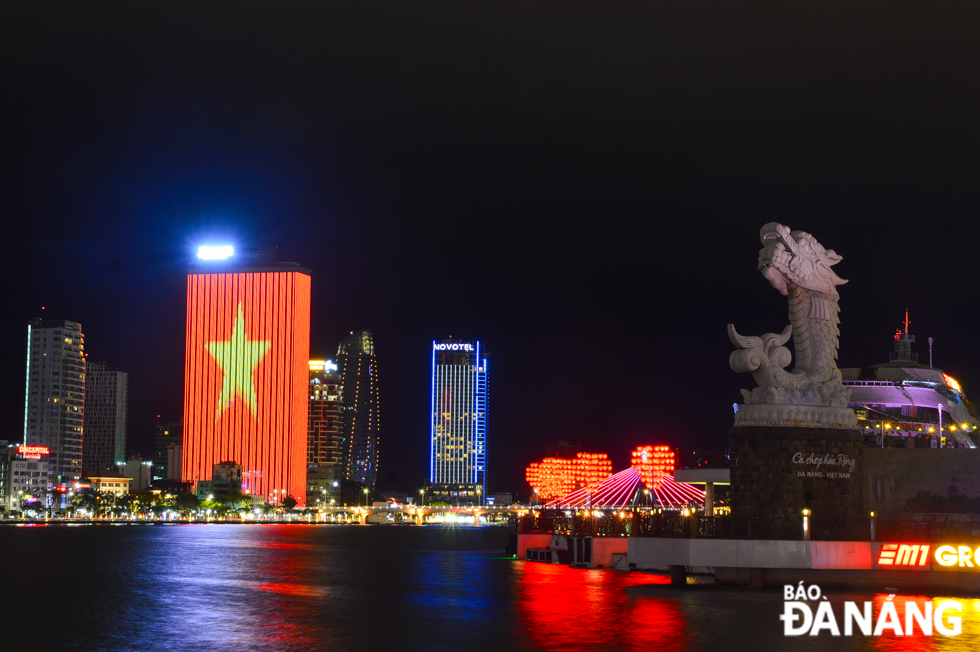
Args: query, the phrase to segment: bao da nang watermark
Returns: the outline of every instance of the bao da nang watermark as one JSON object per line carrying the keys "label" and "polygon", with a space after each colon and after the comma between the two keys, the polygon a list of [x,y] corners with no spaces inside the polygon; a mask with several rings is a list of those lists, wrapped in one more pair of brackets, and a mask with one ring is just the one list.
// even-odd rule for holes
{"label": "bao da nang watermark", "polygon": [[928,600],[921,604],[911,601],[903,602],[901,613],[892,595],[887,596],[875,618],[872,602],[844,601],[842,619],[838,618],[826,596],[822,595],[820,587],[816,585],[805,586],[801,581],[798,586],[784,585],[784,607],[781,616],[785,636],[817,636],[825,632],[832,636],[880,636],[884,634],[899,636],[911,636],[915,635],[932,636],[936,634],[949,637],[959,635],[962,630],[962,604],[954,600],[943,600],[934,605],[932,600]]}

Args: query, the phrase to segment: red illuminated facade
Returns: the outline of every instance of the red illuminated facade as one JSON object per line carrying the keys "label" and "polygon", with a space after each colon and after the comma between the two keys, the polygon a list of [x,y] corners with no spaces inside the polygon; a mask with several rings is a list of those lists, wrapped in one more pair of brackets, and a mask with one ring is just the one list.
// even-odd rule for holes
{"label": "red illuminated facade", "polygon": [[310,275],[304,270],[284,265],[281,272],[278,267],[214,273],[192,273],[188,274],[182,481],[194,483],[211,479],[213,465],[230,460],[243,466],[243,492],[263,495],[271,502],[285,495],[294,497],[300,505],[305,503],[306,487],[309,336],[310,332]]}
{"label": "red illuminated facade", "polygon": [[526,469],[526,479],[536,494],[538,499],[547,500],[561,496],[581,488],[597,486],[601,481],[612,474],[612,464],[606,454],[578,452],[575,458],[567,459],[547,457],[541,463],[533,462]]}
{"label": "red illuminated facade", "polygon": [[[559,494],[545,504],[544,508],[624,508],[638,505],[651,507],[656,504],[663,508],[678,509],[691,505],[703,504],[705,499],[704,491],[674,480],[673,472],[676,467],[676,456],[669,446],[641,446],[633,451],[631,467],[617,473],[605,472],[598,480],[579,484],[579,488],[564,494]],[[527,470],[528,481],[535,485],[531,478],[565,478],[560,472],[550,472],[546,465],[553,460],[546,459],[541,465],[533,464]],[[545,486],[558,491],[571,483],[547,485],[542,479],[537,481]],[[603,454],[602,461],[608,463]]]}
{"label": "red illuminated facade", "polygon": [[667,446],[662,445],[654,446],[647,446],[637,447],[631,454],[631,465],[640,475],[645,486],[650,490],[659,489],[666,480],[672,480],[673,473],[676,467],[676,460],[675,453]]}

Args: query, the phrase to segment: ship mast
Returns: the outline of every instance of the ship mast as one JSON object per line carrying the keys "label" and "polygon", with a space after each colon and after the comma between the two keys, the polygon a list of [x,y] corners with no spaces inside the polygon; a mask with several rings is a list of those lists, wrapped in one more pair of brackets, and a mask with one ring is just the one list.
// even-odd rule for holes
{"label": "ship mast", "polygon": [[896,331],[894,336],[895,342],[895,351],[889,355],[889,362],[903,362],[918,363],[918,354],[912,352],[911,345],[915,341],[915,337],[909,333],[909,329],[910,321],[908,315],[908,307],[906,306],[904,325],[904,331],[900,329]]}

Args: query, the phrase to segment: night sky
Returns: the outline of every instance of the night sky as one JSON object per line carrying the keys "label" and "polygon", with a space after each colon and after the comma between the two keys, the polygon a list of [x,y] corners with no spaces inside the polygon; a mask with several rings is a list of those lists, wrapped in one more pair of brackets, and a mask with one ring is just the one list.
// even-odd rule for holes
{"label": "night sky", "polygon": [[22,438],[27,319],[38,316],[81,322],[90,359],[130,372],[129,446],[150,455],[155,421],[177,421],[182,411],[186,268],[198,243],[277,246],[280,260],[299,262],[313,271],[312,355],[329,357],[350,330],[373,329],[381,372],[381,487],[413,491],[427,475],[431,340],[447,337],[482,340],[490,368],[488,491],[525,491],[524,467],[562,439],[610,454],[620,469],[636,444],[724,447],[739,388],[755,385],[728,369],[727,322],[748,336],[781,331],[788,322],[785,300],[756,270],[760,226],[774,220],[808,232],[841,255],[841,367],[886,362],[907,303],[919,354],[927,362],[926,337],[935,337],[935,364],[960,380],[968,397],[980,396],[977,298],[980,191],[980,16],[976,3],[848,2],[630,3],[516,2],[50,4],[19,2],[0,9],[2,156],[0,211],[4,226],[4,308],[0,322],[0,438]]}

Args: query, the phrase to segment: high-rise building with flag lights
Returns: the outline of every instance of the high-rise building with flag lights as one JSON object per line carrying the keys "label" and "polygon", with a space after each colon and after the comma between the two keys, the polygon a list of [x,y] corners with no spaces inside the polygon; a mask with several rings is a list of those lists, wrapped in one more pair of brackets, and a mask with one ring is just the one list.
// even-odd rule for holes
{"label": "high-rise building with flag lights", "polygon": [[308,378],[311,274],[294,263],[276,263],[252,258],[248,267],[241,267],[230,247],[226,258],[216,258],[212,250],[198,256],[203,261],[188,273],[182,480],[188,482],[210,481],[214,465],[229,461],[242,465],[243,491],[268,497],[293,496],[300,505],[306,503]]}
{"label": "high-rise building with flag lights", "polygon": [[487,360],[481,356],[481,342],[458,342],[447,340],[440,343],[432,342],[432,382],[430,436],[430,471],[426,494],[427,500],[447,502],[453,504],[483,504],[486,496],[487,427],[488,407],[488,381]]}
{"label": "high-rise building with flag lights", "polygon": [[344,404],[344,440],[347,448],[345,458],[347,478],[369,487],[376,484],[379,460],[380,428],[379,378],[377,358],[372,334],[369,329],[353,332],[339,344],[336,362],[342,381]]}
{"label": "high-rise building with flag lights", "polygon": [[47,447],[50,452],[47,458],[48,490],[81,479],[83,452],[83,426],[86,366],[84,356],[84,337],[80,324],[71,321],[35,319],[29,322],[27,337],[27,369],[24,428],[24,444]]}

